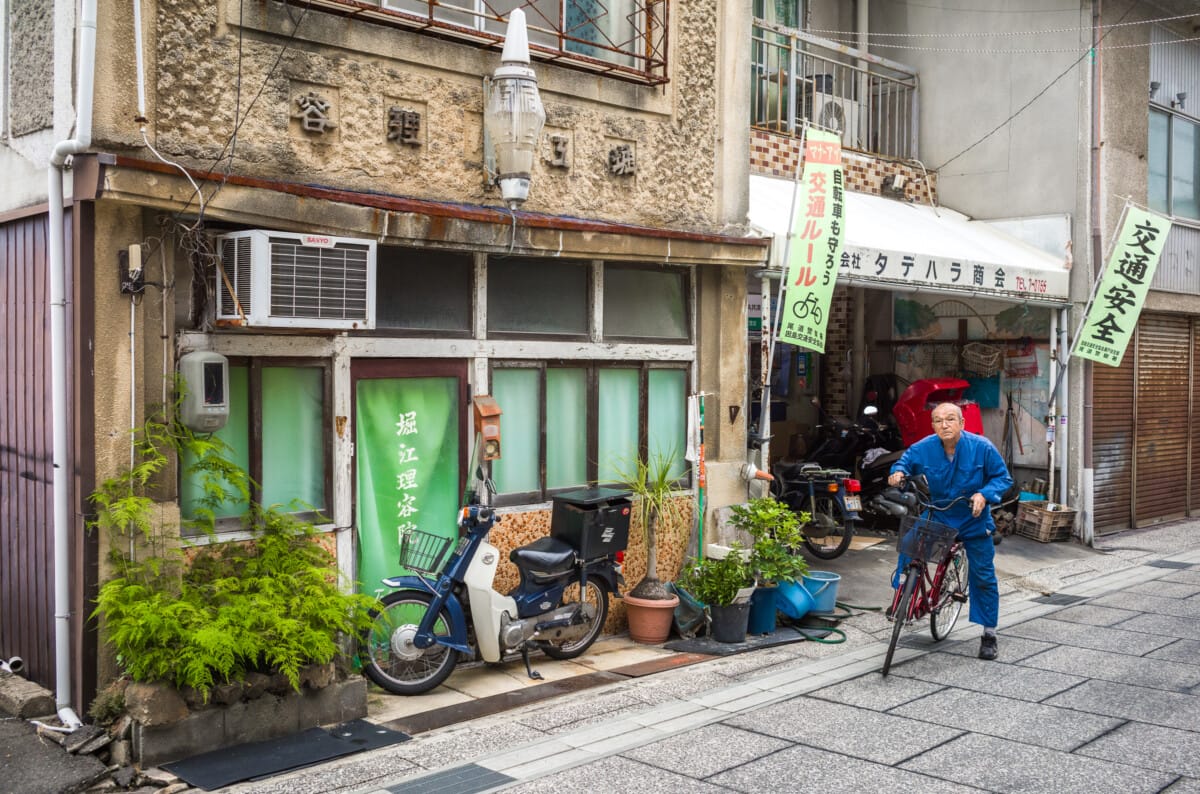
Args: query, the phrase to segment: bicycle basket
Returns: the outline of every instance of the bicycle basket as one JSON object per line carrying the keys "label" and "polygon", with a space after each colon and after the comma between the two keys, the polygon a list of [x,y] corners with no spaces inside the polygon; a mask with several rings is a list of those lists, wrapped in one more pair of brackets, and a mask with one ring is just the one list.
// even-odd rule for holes
{"label": "bicycle basket", "polygon": [[938,561],[945,552],[953,543],[957,535],[957,529],[924,517],[904,516],[901,522],[901,535],[898,544],[898,551],[912,559],[923,561]]}
{"label": "bicycle basket", "polygon": [[399,562],[401,566],[420,572],[430,574],[438,574],[444,562],[445,554],[451,542],[451,538],[445,538],[417,530],[402,530],[399,537],[400,543]]}
{"label": "bicycle basket", "polygon": [[966,344],[963,348],[962,355],[963,369],[969,373],[982,377],[991,377],[999,373],[1001,366],[1002,350],[993,346],[976,342]]}

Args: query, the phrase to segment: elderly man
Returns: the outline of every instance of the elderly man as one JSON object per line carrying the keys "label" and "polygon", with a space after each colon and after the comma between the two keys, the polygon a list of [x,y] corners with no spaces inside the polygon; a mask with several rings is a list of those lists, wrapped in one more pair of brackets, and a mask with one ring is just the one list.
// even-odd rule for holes
{"label": "elderly man", "polygon": [[998,585],[994,565],[994,544],[991,536],[995,527],[988,505],[1000,503],[1002,496],[1012,486],[1012,479],[998,450],[987,438],[964,430],[962,409],[954,403],[942,403],[931,412],[934,435],[925,437],[908,448],[892,468],[889,484],[899,486],[906,476],[924,474],[929,482],[930,494],[935,505],[944,505],[961,496],[969,496],[969,501],[959,502],[937,517],[940,522],[957,528],[968,558],[969,620],[984,627],[978,657],[987,660],[996,659],[998,652],[996,632],[999,604]]}

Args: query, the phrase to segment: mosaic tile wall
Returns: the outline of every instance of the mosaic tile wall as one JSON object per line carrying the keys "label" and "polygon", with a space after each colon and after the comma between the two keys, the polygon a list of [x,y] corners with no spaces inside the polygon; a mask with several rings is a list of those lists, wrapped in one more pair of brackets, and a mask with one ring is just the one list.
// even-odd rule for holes
{"label": "mosaic tile wall", "polygon": [[[881,196],[884,177],[895,174],[906,176],[905,198],[910,201],[929,203],[932,197],[936,200],[936,174],[925,174],[921,168],[911,162],[891,160],[843,149],[843,166],[847,190]],[[801,161],[800,140],[760,130],[751,130],[750,155],[750,169],[752,173],[787,178],[792,178]]]}

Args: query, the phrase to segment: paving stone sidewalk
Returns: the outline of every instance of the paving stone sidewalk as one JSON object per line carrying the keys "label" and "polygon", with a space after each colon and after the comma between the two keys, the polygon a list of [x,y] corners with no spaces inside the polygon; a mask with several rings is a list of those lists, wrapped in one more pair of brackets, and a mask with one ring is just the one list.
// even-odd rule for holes
{"label": "paving stone sidewalk", "polygon": [[772,791],[801,786],[836,792],[916,784],[929,791],[1200,792],[1200,637],[1193,611],[1200,607],[1200,522],[1182,522],[1171,527],[1122,533],[1096,543],[1105,553],[1021,573],[1003,583],[1001,659],[991,664],[976,659],[978,628],[962,623],[950,640],[935,646],[924,626],[905,634],[891,677],[877,674],[890,626],[878,613],[863,613],[842,623],[849,639],[842,645],[799,643],[725,658],[585,692],[417,736],[411,742],[294,774],[225,789],[242,794],[325,792],[512,791]]}

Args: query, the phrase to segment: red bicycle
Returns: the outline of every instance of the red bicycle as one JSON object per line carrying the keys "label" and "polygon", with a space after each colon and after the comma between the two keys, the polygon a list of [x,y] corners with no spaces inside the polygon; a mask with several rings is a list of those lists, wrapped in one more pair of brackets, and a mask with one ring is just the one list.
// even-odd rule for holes
{"label": "red bicycle", "polygon": [[902,629],[928,616],[931,634],[935,641],[941,641],[953,630],[968,596],[967,557],[962,543],[957,537],[957,529],[934,520],[931,515],[949,508],[967,497],[959,497],[940,508],[922,500],[922,513],[917,516],[904,516],[901,521],[898,551],[909,558],[904,571],[902,581],[895,591],[888,619],[894,623],[881,674],[887,677]]}

